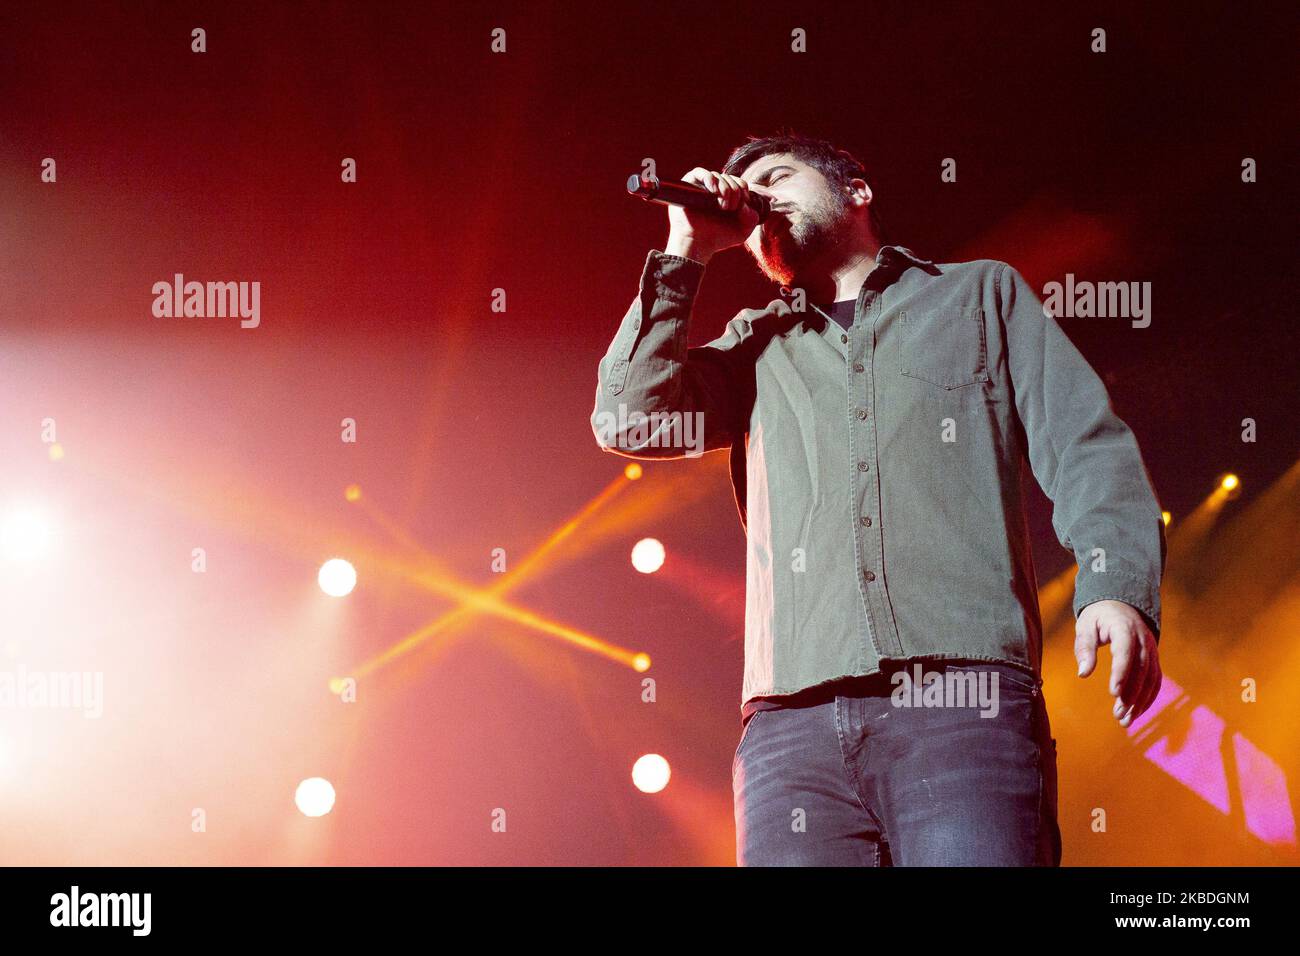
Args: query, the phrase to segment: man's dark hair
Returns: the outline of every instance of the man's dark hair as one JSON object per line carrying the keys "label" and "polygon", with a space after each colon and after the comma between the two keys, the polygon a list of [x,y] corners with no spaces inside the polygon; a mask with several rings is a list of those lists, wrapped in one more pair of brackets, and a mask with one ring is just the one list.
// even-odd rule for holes
{"label": "man's dark hair", "polygon": [[[832,188],[841,192],[853,178],[867,179],[863,164],[849,152],[827,141],[804,135],[789,128],[768,136],[749,136],[746,143],[734,149],[723,167],[723,173],[739,176],[750,165],[763,156],[788,153],[822,173]],[[874,200],[869,206],[869,220],[876,239],[885,242],[884,226],[877,212],[877,205]]]}

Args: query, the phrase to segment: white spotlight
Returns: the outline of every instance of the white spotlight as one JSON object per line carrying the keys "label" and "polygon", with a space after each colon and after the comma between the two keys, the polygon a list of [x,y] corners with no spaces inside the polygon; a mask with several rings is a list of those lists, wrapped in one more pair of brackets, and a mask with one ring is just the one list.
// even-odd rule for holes
{"label": "white spotlight", "polygon": [[634,568],[640,572],[649,574],[658,571],[665,561],[665,549],[661,542],[653,538],[643,538],[634,545],[631,554],[631,560]]}
{"label": "white spotlight", "polygon": [[642,755],[634,764],[632,771],[633,784],[641,791],[645,793],[657,793],[661,791],[667,786],[671,773],[669,765],[666,759],[660,755],[654,753]]}
{"label": "white spotlight", "polygon": [[318,574],[318,583],[320,587],[326,594],[336,597],[343,597],[350,593],[356,585],[357,577],[354,567],[346,560],[339,558],[327,560],[321,567]]}
{"label": "white spotlight", "polygon": [[335,802],[335,790],[327,779],[317,777],[304,779],[298,786],[295,793],[295,804],[304,815],[310,817],[319,817],[329,813]]}

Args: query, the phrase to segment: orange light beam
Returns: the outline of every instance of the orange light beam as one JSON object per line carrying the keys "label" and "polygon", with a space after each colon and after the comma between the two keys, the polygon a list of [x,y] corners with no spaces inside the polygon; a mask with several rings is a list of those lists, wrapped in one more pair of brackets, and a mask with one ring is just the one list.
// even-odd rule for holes
{"label": "orange light beam", "polygon": [[[625,489],[632,479],[624,473],[610,483],[511,570],[489,588],[481,589],[459,584],[447,576],[436,576],[391,562],[380,561],[417,583],[459,602],[460,606],[405,636],[395,644],[353,670],[357,677],[372,673],[417,648],[431,637],[476,612],[493,614],[537,629],[641,670],[645,669],[643,654],[604,641],[594,636],[546,619],[532,612],[501,602],[498,598],[528,579],[546,556],[572,535],[580,525]],[[369,517],[399,540],[426,556],[432,557],[400,526],[362,493],[358,500]]]}
{"label": "orange light beam", "polygon": [[[469,587],[453,580],[405,566],[401,562],[378,560],[413,582],[433,592],[459,602],[463,606],[456,611],[476,611],[518,623],[639,670],[646,670],[644,654],[603,640],[593,635],[551,620],[531,611],[508,603],[485,590]],[[410,651],[446,626],[445,616],[420,628],[357,669],[357,673],[369,673]]]}
{"label": "orange light beam", "polygon": [[1054,629],[1053,625],[1061,613],[1071,609],[1071,599],[1073,595],[1074,580],[1077,570],[1077,564],[1072,564],[1049,581],[1040,586],[1038,596],[1040,615],[1045,634]]}

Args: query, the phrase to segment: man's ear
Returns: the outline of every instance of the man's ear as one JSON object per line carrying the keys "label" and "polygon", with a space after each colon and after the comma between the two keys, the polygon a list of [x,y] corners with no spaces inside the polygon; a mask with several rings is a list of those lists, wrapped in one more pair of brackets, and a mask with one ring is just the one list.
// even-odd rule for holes
{"label": "man's ear", "polygon": [[871,190],[868,184],[863,179],[855,178],[849,181],[848,187],[850,198],[856,205],[869,205],[873,198]]}

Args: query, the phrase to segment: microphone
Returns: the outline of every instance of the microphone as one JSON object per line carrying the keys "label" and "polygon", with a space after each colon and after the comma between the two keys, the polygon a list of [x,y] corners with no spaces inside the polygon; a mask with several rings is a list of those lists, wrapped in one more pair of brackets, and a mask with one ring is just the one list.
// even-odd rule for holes
{"label": "microphone", "polygon": [[[627,180],[628,195],[639,197],[647,201],[667,205],[675,205],[694,210],[725,215],[735,215],[719,208],[715,194],[702,187],[673,180],[661,180],[656,177],[633,174]],[[752,192],[748,196],[748,204],[758,215],[760,224],[770,215],[770,201],[767,196]]]}

